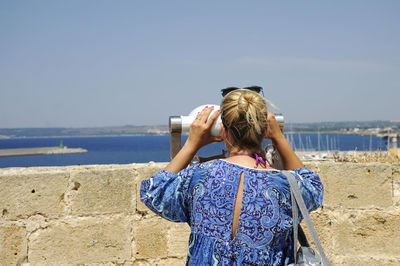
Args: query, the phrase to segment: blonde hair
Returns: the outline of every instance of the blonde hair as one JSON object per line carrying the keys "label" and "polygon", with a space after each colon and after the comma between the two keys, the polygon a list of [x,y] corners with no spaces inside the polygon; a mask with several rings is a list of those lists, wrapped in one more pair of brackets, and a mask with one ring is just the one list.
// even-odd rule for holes
{"label": "blonde hair", "polygon": [[267,107],[264,98],[258,93],[245,89],[238,89],[227,94],[222,100],[221,113],[221,118],[225,128],[233,138],[234,144],[240,147],[240,148],[259,149],[261,146],[265,131],[267,127]]}

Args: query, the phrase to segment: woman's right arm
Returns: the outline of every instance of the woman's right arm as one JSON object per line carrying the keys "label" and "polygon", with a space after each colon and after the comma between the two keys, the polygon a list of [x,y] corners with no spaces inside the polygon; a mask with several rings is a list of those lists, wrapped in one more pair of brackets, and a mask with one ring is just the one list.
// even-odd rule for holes
{"label": "woman's right arm", "polygon": [[151,177],[142,181],[140,191],[140,200],[151,210],[158,215],[171,221],[178,222],[188,222],[189,218],[188,195],[189,197],[188,189],[191,176],[193,173],[193,168],[187,168],[177,174],[172,172],[163,170],[155,174]]}
{"label": "woman's right arm", "polygon": [[215,109],[212,105],[210,108],[206,107],[198,114],[196,118],[191,125],[189,135],[187,140],[182,148],[178,153],[166,167],[164,170],[172,172],[177,173],[188,166],[199,149],[204,146],[208,144],[213,142],[222,141],[222,137],[215,137],[211,135],[211,128],[214,122],[217,118],[219,114],[219,111],[212,114],[210,113]]}
{"label": "woman's right arm", "polygon": [[265,133],[265,137],[271,139],[279,152],[283,161],[284,167],[287,170],[292,170],[305,167],[304,165],[295,153],[281,131],[277,122],[276,121],[274,114],[268,112],[268,125],[267,129]]}

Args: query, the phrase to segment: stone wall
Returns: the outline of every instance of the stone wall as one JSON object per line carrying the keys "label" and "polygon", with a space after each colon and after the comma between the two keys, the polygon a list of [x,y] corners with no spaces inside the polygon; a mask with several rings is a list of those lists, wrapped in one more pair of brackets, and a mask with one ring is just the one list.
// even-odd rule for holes
{"label": "stone wall", "polygon": [[[189,227],[185,224],[172,223],[161,219],[153,214],[140,202],[138,194],[141,180],[162,169],[167,164],[161,163],[90,166],[20,168],[0,169],[0,265],[184,265],[187,249]],[[320,174],[325,186],[325,195],[323,208],[313,213],[312,217],[328,257],[337,265],[400,265],[400,165],[372,163],[364,164],[351,163],[311,162],[306,165]]]}

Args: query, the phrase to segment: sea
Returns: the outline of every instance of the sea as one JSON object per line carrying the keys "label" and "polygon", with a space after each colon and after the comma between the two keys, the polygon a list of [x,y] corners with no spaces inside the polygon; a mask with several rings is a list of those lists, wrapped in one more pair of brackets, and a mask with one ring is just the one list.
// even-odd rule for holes
{"label": "sea", "polygon": [[[168,162],[170,159],[170,140],[169,135],[145,135],[143,136],[118,136],[84,137],[61,137],[39,138],[16,138],[0,139],[0,149],[59,146],[61,142],[69,148],[83,148],[89,151],[86,153],[64,154],[36,155],[22,156],[0,157],[0,168],[15,167],[50,166],[84,165],[103,164],[122,164],[156,162]],[[386,150],[385,140],[379,137],[372,135],[308,133],[284,134],[295,150],[306,151],[331,151],[335,150],[344,151],[358,150],[359,151],[367,151]],[[225,147],[223,143],[213,143],[202,148],[197,154],[206,157],[220,154]],[[182,135],[182,144],[187,139],[187,135]],[[269,145],[268,139],[263,145]]]}

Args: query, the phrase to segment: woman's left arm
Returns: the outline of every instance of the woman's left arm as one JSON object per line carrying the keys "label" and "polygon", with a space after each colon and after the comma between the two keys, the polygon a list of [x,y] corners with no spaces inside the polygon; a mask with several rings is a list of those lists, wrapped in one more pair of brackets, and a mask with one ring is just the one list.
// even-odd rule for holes
{"label": "woman's left arm", "polygon": [[301,161],[291,147],[289,143],[280,129],[278,124],[275,118],[275,115],[269,112],[268,113],[268,126],[263,137],[271,139],[279,152],[281,156],[284,165],[284,169],[288,170],[292,170],[305,167]]}
{"label": "woman's left arm", "polygon": [[318,174],[305,168],[300,168],[293,171],[295,173],[295,177],[303,198],[308,210],[312,211],[322,206],[323,194],[324,187],[322,183]]}

